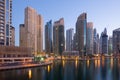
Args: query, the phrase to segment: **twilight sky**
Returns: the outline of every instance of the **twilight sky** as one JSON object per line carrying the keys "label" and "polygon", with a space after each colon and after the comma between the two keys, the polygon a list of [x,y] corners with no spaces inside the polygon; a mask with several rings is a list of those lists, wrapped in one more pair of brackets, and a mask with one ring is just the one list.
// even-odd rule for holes
{"label": "twilight sky", "polygon": [[65,30],[70,28],[74,28],[75,30],[75,26],[77,19],[77,18],[81,13],[86,12],[87,14],[87,21],[89,22],[93,22],[94,26],[94,28],[96,28],[98,33],[101,34],[101,33],[104,29],[106,26],[108,33],[108,35],[112,35],[112,31],[117,28],[120,28],[120,0],[13,0],[13,23],[12,23],[15,28],[16,31],[14,32],[16,33],[15,38],[16,46],[20,45],[19,44],[19,24],[25,23],[24,22],[24,9],[28,6],[33,7],[38,13],[42,15],[44,22],[44,26],[46,23],[46,22],[52,19],[53,22],[57,20],[59,20],[59,18],[63,17],[65,22]]}

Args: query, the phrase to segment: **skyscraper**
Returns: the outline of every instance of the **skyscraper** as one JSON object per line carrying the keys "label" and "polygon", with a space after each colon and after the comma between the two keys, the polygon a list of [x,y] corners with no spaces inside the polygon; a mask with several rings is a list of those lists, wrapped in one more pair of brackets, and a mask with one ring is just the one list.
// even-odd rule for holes
{"label": "skyscraper", "polygon": [[103,33],[102,34],[102,54],[108,54],[108,40],[107,29],[105,28]]}
{"label": "skyscraper", "polygon": [[78,18],[76,24],[76,30],[77,44],[78,44],[77,47],[78,49],[77,50],[79,51],[80,55],[85,55],[86,53],[86,34],[87,20],[87,14],[86,13],[82,13]]}
{"label": "skyscraper", "polygon": [[20,32],[19,35],[20,39],[19,37],[20,47],[25,47],[26,43],[25,40],[26,42],[25,38],[26,40],[26,35],[25,30],[26,32],[25,27],[25,25],[24,24],[20,24],[19,27],[20,27],[19,32]]}
{"label": "skyscraper", "polygon": [[113,30],[113,53],[116,54],[120,54],[120,28]]}
{"label": "skyscraper", "polygon": [[62,55],[62,54],[65,49],[65,44],[64,31],[64,20],[62,17],[61,19],[55,22],[54,21],[53,32],[53,50],[55,54]]}
{"label": "skyscraper", "polygon": [[52,20],[50,20],[50,21],[46,23],[45,28],[45,50],[47,54],[48,52],[48,54],[53,52],[52,39],[53,35],[52,37],[52,28],[53,30],[52,25]]}
{"label": "skyscraper", "polygon": [[93,42],[93,52],[94,54],[98,54],[99,52],[99,34],[98,34],[96,29],[94,29],[94,33]]}
{"label": "skyscraper", "polygon": [[43,51],[43,39],[42,41],[43,37],[43,21],[41,15],[38,14],[35,9],[31,8],[32,7],[29,7],[25,8],[25,20],[24,25],[19,25],[21,26],[20,29],[21,30],[20,33],[20,46],[22,46],[32,48],[33,52],[34,56],[35,55],[38,53]]}
{"label": "skyscraper", "polygon": [[74,33],[73,40],[73,50],[76,51],[79,49],[77,48],[78,46],[76,33]]}
{"label": "skyscraper", "polygon": [[66,33],[66,51],[72,51],[73,49],[73,42],[74,30],[75,29],[71,28],[67,30]]}
{"label": "skyscraper", "polygon": [[11,35],[10,40],[10,44],[11,46],[15,46],[15,28],[11,26],[10,29],[10,37]]}
{"label": "skyscraper", "polygon": [[92,22],[88,22],[87,25],[87,33],[86,37],[87,35],[86,40],[87,40],[86,43],[86,50],[87,54],[93,54],[93,23]]}
{"label": "skyscraper", "polygon": [[15,42],[11,40],[14,40],[12,38],[14,37],[10,34],[14,34],[10,32],[12,32],[11,29],[13,29],[12,26],[13,28],[12,23],[12,0],[0,0],[0,45],[8,46],[13,45],[14,45],[13,42]]}
{"label": "skyscraper", "polygon": [[97,40],[96,38],[97,42],[97,45],[96,43],[97,48],[96,53],[99,54],[100,52],[100,40],[98,32],[97,34]]}
{"label": "skyscraper", "polygon": [[108,53],[111,54],[113,53],[113,38],[111,37],[109,37],[108,44]]}

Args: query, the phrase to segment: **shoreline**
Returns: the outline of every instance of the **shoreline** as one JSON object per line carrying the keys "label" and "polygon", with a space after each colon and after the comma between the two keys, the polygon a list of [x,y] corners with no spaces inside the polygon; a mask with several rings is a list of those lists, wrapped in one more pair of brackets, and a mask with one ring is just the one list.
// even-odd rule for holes
{"label": "shoreline", "polygon": [[0,66],[0,71],[8,70],[17,69],[29,68],[38,67],[49,65],[53,64],[51,63],[53,62],[46,62],[42,63],[36,63],[26,64],[16,65],[12,65],[8,66],[10,65],[6,66]]}

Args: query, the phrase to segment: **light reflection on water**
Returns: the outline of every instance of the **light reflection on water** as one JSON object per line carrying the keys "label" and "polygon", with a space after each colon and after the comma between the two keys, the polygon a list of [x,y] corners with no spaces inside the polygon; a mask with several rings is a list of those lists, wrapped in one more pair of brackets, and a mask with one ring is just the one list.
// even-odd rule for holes
{"label": "light reflection on water", "polygon": [[120,59],[108,58],[100,58],[102,59],[90,60],[84,60],[78,61],[80,60],[76,59],[72,61],[61,60],[59,61],[55,61],[54,64],[40,67],[26,69],[10,70],[4,71],[0,71],[0,80],[120,80]]}
{"label": "light reflection on water", "polygon": [[29,79],[33,78],[32,77],[32,73],[31,68],[28,72]]}

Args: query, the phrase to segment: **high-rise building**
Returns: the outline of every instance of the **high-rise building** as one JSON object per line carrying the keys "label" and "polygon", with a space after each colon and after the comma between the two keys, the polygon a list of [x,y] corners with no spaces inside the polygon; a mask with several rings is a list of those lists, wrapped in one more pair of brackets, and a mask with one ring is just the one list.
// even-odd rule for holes
{"label": "high-rise building", "polygon": [[108,44],[108,53],[111,54],[112,54],[113,50],[113,38],[111,37],[109,37]]}
{"label": "high-rise building", "polygon": [[77,39],[76,33],[74,33],[73,40],[73,50],[76,51],[78,50],[77,46],[78,48],[77,44],[78,46]]}
{"label": "high-rise building", "polygon": [[93,53],[96,54],[97,52],[97,33],[96,29],[94,29],[94,33],[93,46]]}
{"label": "high-rise building", "polygon": [[113,30],[113,53],[116,54],[120,54],[120,28]]}
{"label": "high-rise building", "polygon": [[94,31],[93,44],[93,52],[94,54],[98,54],[99,52],[99,41],[100,43],[99,37],[99,33],[98,35],[97,31],[95,27]]}
{"label": "high-rise building", "polygon": [[62,17],[61,19],[55,22],[54,21],[53,32],[53,50],[55,54],[62,55],[62,54],[65,49],[65,44],[64,31],[64,20]]}
{"label": "high-rise building", "polygon": [[53,52],[52,39],[52,28],[53,30],[52,25],[52,20],[50,20],[50,21],[46,23],[45,28],[45,50],[47,54],[48,52],[48,54]]}
{"label": "high-rise building", "polygon": [[38,53],[42,52],[43,50],[43,39],[42,41],[43,37],[43,21],[41,15],[38,14],[35,9],[31,8],[32,7],[29,7],[25,8],[25,18],[24,25],[20,25],[20,46],[22,46],[32,48],[34,56],[35,55]]}
{"label": "high-rise building", "polygon": [[97,32],[97,39],[96,39],[97,41],[96,48],[97,46],[96,50],[97,48],[96,53],[99,54],[100,52],[100,43],[99,34]]}
{"label": "high-rise building", "polygon": [[108,40],[107,29],[105,28],[103,33],[102,34],[102,54],[108,54]]}
{"label": "high-rise building", "polygon": [[72,51],[73,49],[73,42],[74,30],[75,29],[71,28],[67,30],[66,33],[66,51]]}
{"label": "high-rise building", "polygon": [[11,27],[10,32],[10,46],[15,46],[15,28],[11,26],[10,29]]}
{"label": "high-rise building", "polygon": [[23,47],[26,45],[26,41],[25,43],[26,39],[25,41],[26,37],[26,35],[25,30],[26,32],[25,27],[25,25],[24,24],[20,24],[19,27],[20,27],[19,32],[20,32],[19,35],[20,39],[19,37],[20,46]]}
{"label": "high-rise building", "polygon": [[87,20],[87,14],[86,13],[82,13],[78,18],[76,24],[76,32],[77,42],[78,46],[77,44],[77,50],[79,51],[80,55],[83,55],[81,56],[86,55],[86,34]]}
{"label": "high-rise building", "polygon": [[87,39],[86,44],[86,50],[87,54],[93,54],[93,23],[92,22],[88,22],[87,25],[87,30],[86,41]]}
{"label": "high-rise building", "polygon": [[15,41],[10,41],[14,39],[11,39],[12,35],[10,34],[14,34],[10,32],[12,32],[11,29],[13,29],[12,26],[12,0],[0,0],[0,45],[9,46],[13,45],[13,42]]}

